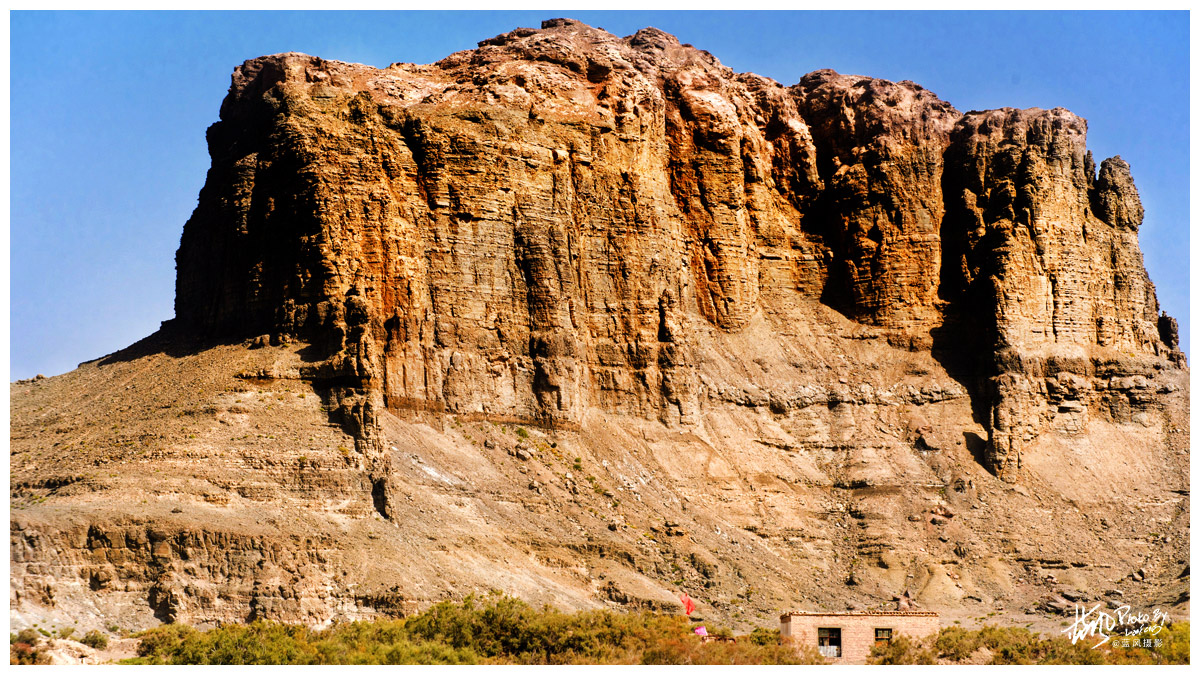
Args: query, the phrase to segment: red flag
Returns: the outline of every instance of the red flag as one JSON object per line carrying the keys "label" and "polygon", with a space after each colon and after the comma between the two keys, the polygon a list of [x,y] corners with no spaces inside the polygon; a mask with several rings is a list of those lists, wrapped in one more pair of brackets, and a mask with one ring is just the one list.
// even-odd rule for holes
{"label": "red flag", "polygon": [[683,593],[681,596],[681,602],[683,603],[686,615],[690,615],[695,609],[695,604],[693,600],[689,597],[687,593]]}

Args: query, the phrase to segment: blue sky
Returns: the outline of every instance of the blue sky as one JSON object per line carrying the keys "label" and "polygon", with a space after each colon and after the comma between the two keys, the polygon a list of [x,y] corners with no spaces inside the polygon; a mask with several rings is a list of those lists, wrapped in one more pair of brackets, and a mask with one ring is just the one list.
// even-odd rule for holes
{"label": "blue sky", "polygon": [[1089,145],[1098,160],[1118,153],[1129,162],[1146,211],[1140,242],[1163,309],[1180,320],[1183,343],[1189,345],[1189,37],[1187,13],[1077,12],[503,12],[178,12],[12,12],[11,17],[11,378],[58,374],[145,337],[173,315],[174,254],[209,165],[203,132],[216,118],[234,66],[259,55],[291,50],[382,67],[396,61],[428,63],[518,26],[536,26],[544,19],[565,14],[624,36],[651,24],[712,53],[736,71],[752,71],[790,85],[818,68],[920,83],[963,111],[1001,107],[1066,107],[1089,120]]}

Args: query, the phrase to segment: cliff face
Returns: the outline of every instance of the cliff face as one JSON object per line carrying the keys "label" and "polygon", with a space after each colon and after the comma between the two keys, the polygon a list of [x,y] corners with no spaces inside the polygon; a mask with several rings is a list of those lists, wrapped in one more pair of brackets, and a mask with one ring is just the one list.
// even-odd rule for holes
{"label": "cliff face", "polygon": [[165,620],[205,623],[262,618],[319,623],[402,613],[489,587],[566,607],[676,608],[680,588],[700,599],[705,616],[740,627],[775,626],[779,611],[885,608],[905,592],[949,621],[987,615],[1057,631],[1066,597],[1164,607],[1176,618],[1187,615],[1189,520],[1188,377],[1173,318],[1160,314],[1137,244],[1142,208],[1127,165],[1117,157],[1095,164],[1085,145],[1086,122],[1063,109],[960,112],[918,85],[816,71],[792,87],[723,67],[714,57],[649,27],[623,39],[566,19],[498,36],[432,65],[393,64],[385,70],[287,53],[242,64],[208,136],[213,165],[178,251],[176,319],[150,339],[60,377],[12,384],[13,625],[55,620],[141,628]]}
{"label": "cliff face", "polygon": [[[540,30],[518,29],[430,66],[396,64],[382,70],[293,54],[257,58],[237,68],[218,123],[208,132],[214,166],[178,252],[177,318],[187,329],[243,337],[264,333],[313,341],[322,353],[311,373],[347,384],[346,415],[366,435],[377,408],[434,410],[576,428],[588,408],[695,426],[702,388],[692,347],[700,326],[740,332],[756,317],[820,301],[861,323],[886,329],[894,342],[949,352],[986,419],[989,468],[1014,481],[1021,449],[1054,421],[1053,403],[1083,417],[1099,402],[1096,385],[1126,374],[1128,357],[1182,358],[1160,339],[1156,300],[1136,243],[1141,207],[1126,164],[1116,157],[1096,168],[1085,146],[1086,122],[1063,109],[961,113],[919,86],[817,71],[790,88],[754,75],[737,75],[709,55],[652,28],[623,39],[569,20],[554,20]],[[1055,388],[1060,380],[1075,383],[1068,395]]]}
{"label": "cliff face", "polygon": [[1047,112],[1006,110],[967,114],[959,123],[946,157],[950,167],[945,181],[953,195],[943,228],[949,249],[941,285],[948,298],[960,300],[984,339],[974,345],[991,362],[988,464],[1002,479],[1015,481],[1022,448],[1062,417],[1070,417],[1069,427],[1085,430],[1088,411],[1128,395],[1118,377],[1138,368],[1126,357],[1142,353],[1181,361],[1181,354],[1165,345],[1157,327],[1158,311],[1153,287],[1145,272],[1136,239],[1143,212],[1127,166],[1119,157],[1104,160],[1096,179],[1094,161],[1085,147],[1086,123],[1063,109]]}

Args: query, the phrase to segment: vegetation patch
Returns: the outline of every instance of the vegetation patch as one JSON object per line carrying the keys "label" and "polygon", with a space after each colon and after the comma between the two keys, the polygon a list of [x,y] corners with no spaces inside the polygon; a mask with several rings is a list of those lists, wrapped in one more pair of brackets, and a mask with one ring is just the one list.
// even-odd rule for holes
{"label": "vegetation patch", "polygon": [[1102,637],[1093,637],[1073,642],[1060,635],[1046,637],[1022,627],[985,626],[973,631],[956,626],[944,628],[937,635],[918,640],[901,634],[890,642],[873,646],[868,663],[885,664],[981,663],[1014,665],[1023,664],[1055,665],[1066,664],[1092,665],[1161,664],[1190,664],[1189,622],[1178,622],[1164,627],[1152,636],[1148,633],[1137,637],[1141,647],[1116,646],[1117,637],[1101,645]]}
{"label": "vegetation patch", "polygon": [[[624,613],[602,610],[567,614],[548,607],[536,609],[519,600],[498,593],[481,598],[470,596],[460,603],[442,602],[415,616],[404,619],[346,623],[320,630],[262,621],[244,625],[228,625],[205,632],[181,625],[168,625],[142,632],[137,658],[122,661],[129,664],[755,664],[798,664],[823,662],[814,650],[799,651],[781,642],[777,632],[761,630],[736,640],[704,640],[693,632],[692,622],[683,616],[652,613]],[[715,635],[730,635],[728,630],[714,629]]]}

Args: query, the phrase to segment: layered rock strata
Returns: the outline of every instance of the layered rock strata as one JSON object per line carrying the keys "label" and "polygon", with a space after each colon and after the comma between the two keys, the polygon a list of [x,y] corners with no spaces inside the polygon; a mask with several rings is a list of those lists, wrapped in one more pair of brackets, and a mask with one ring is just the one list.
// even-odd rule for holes
{"label": "layered rock strata", "polygon": [[[1082,391],[1095,392],[1099,362],[1172,355],[1136,240],[1143,212],[1127,166],[1119,157],[1095,166],[1085,147],[1086,122],[1062,108],[961,113],[920,86],[817,71],[790,88],[756,75],[734,73],[710,55],[651,28],[622,39],[567,19],[494,37],[428,67],[397,63],[383,70],[292,53],[263,57],[238,66],[218,123],[208,130],[213,166],[178,253],[177,321],[188,329],[242,337],[260,333],[311,340],[322,352],[310,375],[344,383],[343,417],[365,439],[378,407],[424,409],[576,428],[587,408],[695,425],[700,391],[689,346],[697,320],[734,333],[772,306],[815,300],[922,347],[935,347],[939,333],[971,352],[961,373],[986,412],[989,467],[1007,480],[1015,479],[1021,449],[1053,421],[1056,377],[1083,377]],[[1094,408],[1089,394],[1067,404]]]}

